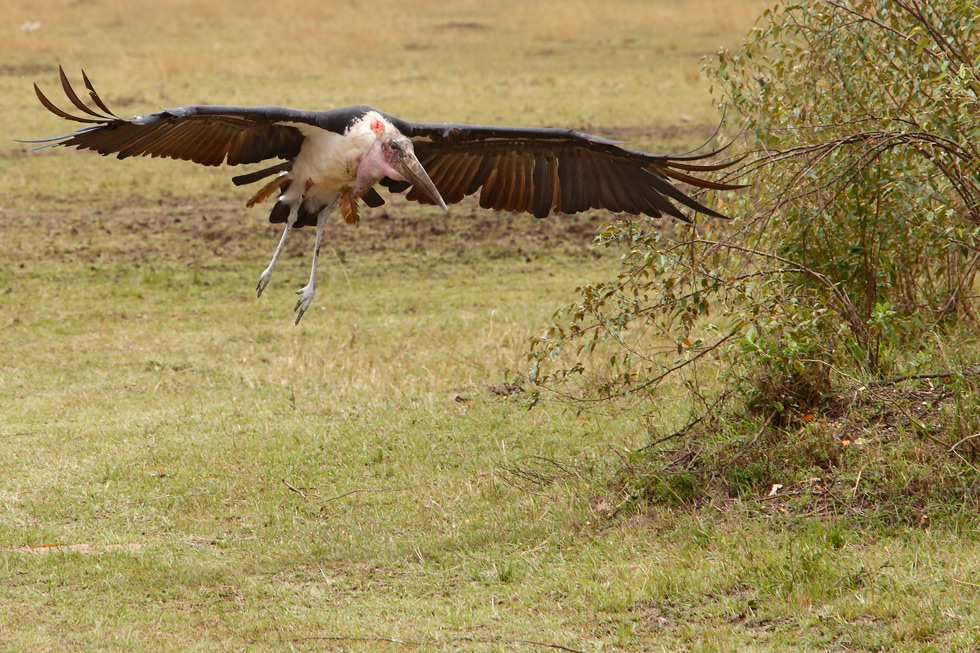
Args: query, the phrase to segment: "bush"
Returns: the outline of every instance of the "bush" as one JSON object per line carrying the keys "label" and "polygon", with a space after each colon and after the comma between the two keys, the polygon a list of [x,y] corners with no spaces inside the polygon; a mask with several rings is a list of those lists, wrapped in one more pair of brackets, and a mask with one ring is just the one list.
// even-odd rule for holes
{"label": "bush", "polygon": [[[663,381],[709,356],[741,371],[728,379],[754,408],[782,410],[787,404],[812,405],[832,390],[835,372],[851,379],[915,373],[933,360],[926,335],[968,316],[975,321],[974,282],[980,255],[980,114],[977,110],[980,90],[980,15],[974,2],[922,3],[907,1],[850,0],[846,2],[799,2],[767,11],[738,53],[719,52],[708,63],[709,77],[751,124],[749,160],[733,174],[754,185],[726,208],[735,218],[720,238],[711,238],[711,225],[682,230],[674,239],[647,224],[621,223],[607,227],[599,242],[628,246],[621,274],[613,281],[581,287],[579,300],[561,312],[549,333],[535,342],[531,353],[536,379],[589,402],[621,397],[645,398]],[[564,383],[576,379],[574,391]]]}
{"label": "bush", "polygon": [[923,3],[906,1],[852,0],[848,2],[801,2],[768,12],[739,54],[718,53],[709,64],[709,74],[733,103],[756,125],[758,194],[752,199],[765,232],[765,249],[793,261],[810,272],[791,276],[789,292],[800,297],[813,287],[822,306],[834,306],[844,320],[851,337],[846,353],[874,373],[888,373],[896,361],[881,358],[891,350],[921,341],[923,332],[975,311],[971,298],[979,253],[980,202],[978,94],[980,90],[980,16],[976,2]]}
{"label": "bush", "polygon": [[[914,377],[935,367],[963,363],[943,347],[944,337],[966,320],[976,326],[975,281],[980,253],[980,14],[975,0],[925,4],[916,0],[801,1],[767,10],[738,53],[718,52],[706,65],[711,82],[748,121],[749,128],[738,144],[748,156],[728,180],[752,183],[751,189],[717,201],[732,221],[681,227],[671,237],[649,223],[621,222],[609,225],[599,237],[600,245],[626,247],[618,278],[580,288],[578,300],[558,313],[548,332],[531,343],[532,379],[582,406],[637,407],[653,414],[665,405],[665,383],[688,402],[691,412],[679,425],[653,434],[664,440],[720,428],[753,429],[806,423],[818,410],[833,411],[843,389]],[[745,489],[760,484],[756,467],[729,468],[728,486]],[[739,418],[716,423],[723,405],[735,406],[728,414],[759,413],[753,424]],[[714,440],[742,447],[744,436]],[[701,477],[691,487],[708,487]]]}

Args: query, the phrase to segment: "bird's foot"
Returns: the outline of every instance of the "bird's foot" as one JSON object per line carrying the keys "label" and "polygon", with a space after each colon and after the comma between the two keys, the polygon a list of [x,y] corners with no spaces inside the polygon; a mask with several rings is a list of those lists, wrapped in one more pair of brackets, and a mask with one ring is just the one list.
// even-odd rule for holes
{"label": "bird's foot", "polygon": [[261,295],[271,279],[272,275],[272,270],[271,266],[265,269],[261,275],[258,283],[256,288],[257,292],[257,297],[261,297]]}
{"label": "bird's foot", "polygon": [[312,283],[296,291],[296,294],[301,295],[294,309],[297,314],[294,324],[298,324],[303,315],[310,305],[315,296],[315,288]]}

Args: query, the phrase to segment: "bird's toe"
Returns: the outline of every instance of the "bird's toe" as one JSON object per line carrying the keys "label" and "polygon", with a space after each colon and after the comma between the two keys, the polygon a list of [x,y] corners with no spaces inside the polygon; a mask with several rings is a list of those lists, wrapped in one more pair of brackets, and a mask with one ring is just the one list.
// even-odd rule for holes
{"label": "bird's toe", "polygon": [[315,291],[311,286],[307,286],[296,291],[297,294],[301,295],[294,308],[294,310],[297,314],[294,324],[298,324],[303,315],[309,307],[315,296]]}
{"label": "bird's toe", "polygon": [[261,297],[261,295],[271,279],[271,273],[268,269],[261,275],[256,287],[257,297]]}

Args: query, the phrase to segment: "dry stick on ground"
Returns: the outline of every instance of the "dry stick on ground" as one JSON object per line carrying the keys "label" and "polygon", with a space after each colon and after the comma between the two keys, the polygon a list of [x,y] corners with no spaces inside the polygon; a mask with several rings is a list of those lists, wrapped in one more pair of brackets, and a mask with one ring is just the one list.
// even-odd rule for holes
{"label": "dry stick on ground", "polygon": [[407,490],[418,486],[403,486],[405,487],[387,488],[373,488],[355,489],[327,499],[323,501],[324,504],[341,499],[354,494],[365,493],[374,493],[393,492]]}
{"label": "dry stick on ground", "polygon": [[901,376],[866,384],[867,387],[879,387],[892,385],[911,380],[944,379],[959,375],[968,376],[973,376],[980,375],[980,363],[975,365],[965,366],[957,370],[939,373],[922,374]]}
{"label": "dry stick on ground", "polygon": [[980,433],[976,433],[969,436],[964,437],[949,448],[949,452],[953,452],[959,445],[970,440],[980,437]]}
{"label": "dry stick on ground", "polygon": [[[323,501],[323,504],[338,500],[351,495],[361,493],[376,493],[400,491],[410,489],[418,486],[404,486],[406,487],[386,488],[369,488],[355,489],[327,499]],[[281,479],[288,489],[308,500],[309,498],[306,493],[292,485],[284,479]],[[315,494],[314,496],[320,496]]]}
{"label": "dry stick on ground", "polygon": [[518,638],[514,639],[494,638],[480,638],[458,637],[450,639],[450,641],[478,643],[489,643],[487,644],[498,643],[525,644],[555,649],[572,653],[585,653],[581,650],[568,647],[563,645]]}
{"label": "dry stick on ground", "polygon": [[931,440],[936,444],[940,446],[944,446],[942,442],[937,439],[926,425],[915,416],[900,402],[884,393],[872,393],[872,396],[878,398],[883,402],[891,405],[906,418],[911,425],[923,436]]}
{"label": "dry stick on ground", "polygon": [[496,643],[507,644],[525,644],[549,648],[574,653],[584,653],[584,651],[559,644],[550,643],[518,638],[486,638],[456,637],[443,640],[402,640],[390,637],[378,636],[369,637],[365,636],[310,636],[293,639],[293,641],[326,640],[331,641],[364,641],[383,642],[399,644],[405,644],[419,647],[436,645],[449,642],[463,642],[492,644]]}
{"label": "dry stick on ground", "polygon": [[[510,486],[523,491],[535,492],[534,487],[545,487],[560,479],[568,480],[574,478],[582,480],[581,473],[553,459],[542,456],[528,455],[520,458],[511,465],[498,465],[499,478]],[[520,467],[521,461],[535,461],[542,466],[534,469],[530,464]],[[550,473],[543,471],[545,464],[557,470]]]}
{"label": "dry stick on ground", "polygon": [[[980,473],[980,468],[973,464],[957,451],[956,450],[956,446],[961,443],[959,442],[948,450],[950,452],[957,456],[960,460],[962,462],[969,467],[976,473]],[[980,433],[974,435],[963,439],[968,440],[972,438],[977,437]]]}
{"label": "dry stick on ground", "polygon": [[290,490],[298,494],[304,498],[304,499],[308,500],[307,495],[302,491],[292,485],[284,478],[280,480],[286,485],[286,487]]}
{"label": "dry stick on ground", "polygon": [[370,637],[364,636],[309,636],[307,637],[294,638],[294,641],[325,640],[328,641],[353,641],[376,642],[381,642],[422,646],[424,642],[408,640],[402,640],[394,638],[381,636],[374,636]]}

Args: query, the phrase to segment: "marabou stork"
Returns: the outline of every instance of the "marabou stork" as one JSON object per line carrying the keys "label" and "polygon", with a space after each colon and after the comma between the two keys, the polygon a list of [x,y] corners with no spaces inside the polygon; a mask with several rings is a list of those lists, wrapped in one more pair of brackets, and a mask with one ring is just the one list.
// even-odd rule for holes
{"label": "marabou stork", "polygon": [[699,162],[715,154],[653,155],[620,147],[616,142],[568,129],[499,127],[407,122],[365,105],[321,111],[299,110],[274,106],[251,107],[192,105],[124,119],[110,112],[83,71],[81,76],[95,109],[85,104],[72,87],[62,67],[58,67],[63,90],[79,116],[61,110],[33,85],[41,104],[59,117],[89,125],[65,136],[24,142],[91,150],[122,159],[133,156],[168,157],[210,166],[248,164],[277,158],[285,161],[232,179],[237,186],[275,176],[247,201],[248,208],[275,195],[277,199],[268,220],[286,225],[268,267],[260,275],[256,292],[261,297],[292,229],[316,225],[316,236],[310,278],[295,307],[297,325],[314,298],[318,255],[327,216],[338,204],[347,223],[359,222],[358,199],[373,208],[385,203],[375,187],[378,183],[394,193],[408,191],[407,199],[444,208],[480,190],[480,207],[529,214],[541,219],[553,212],[572,214],[594,208],[660,218],[663,214],[690,221],[673,202],[708,216],[725,217],[672,186],[671,179],[701,188],[729,190],[740,186],[701,179],[691,174],[717,171],[729,163],[704,164]]}

